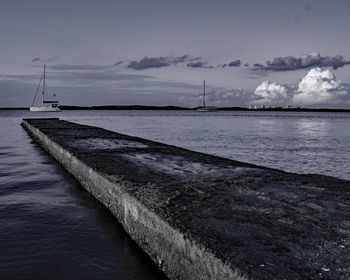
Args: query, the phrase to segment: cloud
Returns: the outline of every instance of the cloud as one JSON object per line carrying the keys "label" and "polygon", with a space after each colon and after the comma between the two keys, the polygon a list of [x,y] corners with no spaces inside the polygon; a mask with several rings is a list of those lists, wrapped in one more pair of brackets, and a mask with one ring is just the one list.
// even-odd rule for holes
{"label": "cloud", "polygon": [[256,104],[272,106],[281,106],[290,105],[308,107],[318,106],[333,107],[336,105],[339,107],[350,104],[350,85],[345,84],[338,80],[336,78],[334,74],[331,70],[317,67],[310,70],[301,80],[298,85],[282,85],[275,82],[265,81],[256,88],[249,104]]}
{"label": "cloud", "polygon": [[201,57],[191,57],[188,55],[182,55],[184,56],[174,57],[170,57],[172,62],[173,63],[177,64],[175,63],[190,62],[197,61],[201,59]]}
{"label": "cloud", "polygon": [[275,82],[267,81],[265,81],[257,87],[254,92],[253,99],[254,100],[250,103],[256,104],[267,105],[285,105],[287,99],[288,100],[289,99],[289,95],[288,88]]}
{"label": "cloud", "polygon": [[201,57],[192,57],[194,58],[189,58],[189,61],[196,61],[201,59]]}
{"label": "cloud", "polygon": [[125,61],[119,61],[115,63],[112,65],[117,66],[123,63]]}
{"label": "cloud", "polygon": [[187,64],[187,67],[196,68],[212,68],[214,67],[207,64],[209,63],[200,61],[194,61],[196,62],[191,62]]}
{"label": "cloud", "polygon": [[317,67],[318,68],[311,69],[298,85],[297,92],[293,97],[293,103],[303,105],[331,104],[338,104],[350,100],[350,94],[346,86],[341,83],[330,70]]}
{"label": "cloud", "polygon": [[317,53],[312,53],[310,54],[304,55],[300,57],[290,56],[282,57],[278,57],[273,59],[266,62],[266,66],[260,65],[262,66],[257,67],[254,65],[257,69],[254,70],[264,70],[283,71],[301,69],[312,67],[331,67],[334,69],[345,66],[345,65],[350,64],[350,61],[344,59],[344,57],[340,55],[332,56],[322,56]]}
{"label": "cloud", "polygon": [[151,68],[158,68],[163,67],[171,65],[165,57],[147,57],[147,56],[138,61],[131,61],[127,67],[136,70],[143,70]]}
{"label": "cloud", "polygon": [[32,59],[32,62],[36,62],[40,60],[40,57],[36,57]]}
{"label": "cloud", "polygon": [[262,68],[265,66],[259,63],[255,63],[254,62],[253,67],[258,68],[256,69]]}
{"label": "cloud", "polygon": [[233,67],[237,67],[241,65],[241,60],[237,59],[233,61],[228,64],[228,66]]}
{"label": "cloud", "polygon": [[175,56],[177,57],[170,56],[150,57],[144,56],[141,60],[137,61],[131,61],[127,67],[134,70],[143,70],[153,68],[159,68],[186,62],[193,63],[201,58],[199,57],[191,58],[191,57],[187,55],[182,55],[184,56]]}
{"label": "cloud", "polygon": [[239,67],[241,64],[241,60],[237,59],[235,60],[234,60],[227,64],[225,64],[221,67],[227,67],[225,66],[232,67]]}

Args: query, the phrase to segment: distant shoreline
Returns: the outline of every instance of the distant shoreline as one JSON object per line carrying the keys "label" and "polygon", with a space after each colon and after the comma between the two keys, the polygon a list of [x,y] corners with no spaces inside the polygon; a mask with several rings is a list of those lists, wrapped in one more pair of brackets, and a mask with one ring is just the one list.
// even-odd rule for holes
{"label": "distant shoreline", "polygon": [[[136,105],[112,105],[90,106],[74,106],[62,105],[59,107],[63,110],[163,110],[176,111],[183,110],[192,111],[197,109],[199,107],[191,108],[176,106],[158,106]],[[265,108],[251,109],[243,107],[218,107],[217,110],[220,111],[242,111],[275,112],[337,112],[350,113],[350,109],[345,109],[323,108],[275,108]],[[0,107],[0,110],[27,110],[30,108],[24,107]]]}

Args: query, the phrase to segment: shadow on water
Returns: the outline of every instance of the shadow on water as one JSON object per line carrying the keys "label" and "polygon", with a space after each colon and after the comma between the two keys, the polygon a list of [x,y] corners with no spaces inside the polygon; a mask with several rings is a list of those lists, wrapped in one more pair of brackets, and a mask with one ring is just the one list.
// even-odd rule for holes
{"label": "shadow on water", "polygon": [[0,163],[0,173],[4,175],[0,179],[0,222],[1,226],[0,237],[0,279],[92,279],[141,280],[152,279],[156,280],[167,279],[164,275],[151,260],[126,233],[121,225],[108,210],[91,195],[83,189],[79,182],[34,142],[20,127],[16,125],[0,143],[11,143],[8,154]]}

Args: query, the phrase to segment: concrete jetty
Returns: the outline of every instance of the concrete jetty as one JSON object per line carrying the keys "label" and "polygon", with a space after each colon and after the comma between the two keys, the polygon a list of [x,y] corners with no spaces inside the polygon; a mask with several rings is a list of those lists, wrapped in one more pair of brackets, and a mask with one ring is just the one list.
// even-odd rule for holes
{"label": "concrete jetty", "polygon": [[171,279],[189,280],[226,279],[244,280],[251,279],[325,279],[350,280],[350,182],[322,175],[300,175],[239,162],[113,132],[104,129],[56,119],[24,119],[22,125],[37,143],[79,180],[82,186],[108,208],[124,227],[126,231]]}

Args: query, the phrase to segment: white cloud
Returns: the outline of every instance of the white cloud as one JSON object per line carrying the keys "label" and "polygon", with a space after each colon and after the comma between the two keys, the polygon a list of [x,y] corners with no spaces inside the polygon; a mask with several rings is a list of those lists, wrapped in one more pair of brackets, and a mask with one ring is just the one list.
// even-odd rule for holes
{"label": "white cloud", "polygon": [[255,89],[252,103],[256,104],[273,105],[285,105],[287,100],[289,99],[288,92],[288,88],[275,82],[265,81],[261,84]]}
{"label": "white cloud", "polygon": [[294,104],[301,105],[334,104],[339,103],[349,98],[349,94],[346,90],[341,81],[337,80],[334,74],[328,69],[323,69],[318,67],[310,70],[304,78],[299,82],[297,91],[292,100]]}

